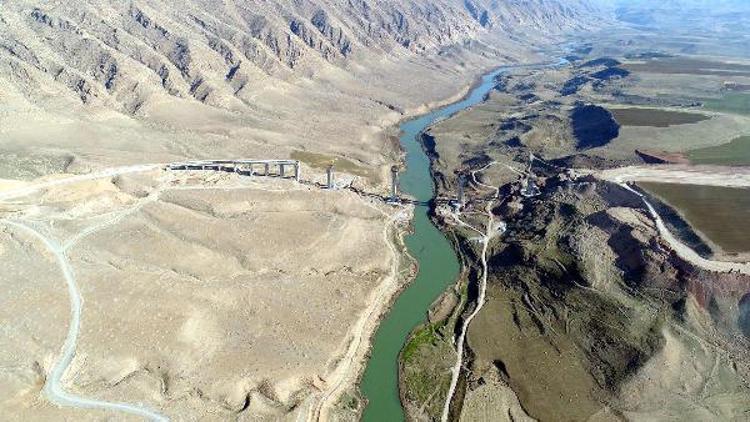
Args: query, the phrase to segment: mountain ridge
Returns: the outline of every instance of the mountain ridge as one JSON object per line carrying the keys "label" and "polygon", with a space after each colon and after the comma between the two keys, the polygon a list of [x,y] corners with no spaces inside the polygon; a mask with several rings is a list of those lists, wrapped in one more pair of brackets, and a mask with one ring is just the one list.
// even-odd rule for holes
{"label": "mountain ridge", "polygon": [[[306,147],[340,155],[347,148],[303,144],[303,139],[340,137],[342,133],[356,133],[361,140],[373,140],[373,133],[396,122],[395,110],[408,110],[449,97],[476,76],[477,70],[503,62],[524,60],[537,45],[549,44],[556,36],[571,31],[584,30],[594,25],[596,9],[585,1],[540,0],[533,2],[479,0],[397,1],[332,0],[320,1],[218,1],[214,0],[117,2],[90,0],[75,3],[20,1],[5,2],[0,14],[0,85],[17,102],[11,102],[6,115],[33,111],[71,119],[70,110],[83,110],[76,115],[95,113],[94,120],[112,112],[135,117],[139,124],[154,125],[170,133],[175,126],[205,133],[187,114],[209,115],[213,132],[238,129],[230,135],[245,138],[248,143],[278,145],[281,137],[293,139],[297,149]],[[332,124],[310,116],[310,110],[330,109]],[[184,156],[190,145],[179,148],[164,146],[165,156]],[[344,130],[322,127],[339,123],[352,126]],[[246,155],[264,153],[243,147]],[[83,152],[66,150],[69,155],[81,156]]]}

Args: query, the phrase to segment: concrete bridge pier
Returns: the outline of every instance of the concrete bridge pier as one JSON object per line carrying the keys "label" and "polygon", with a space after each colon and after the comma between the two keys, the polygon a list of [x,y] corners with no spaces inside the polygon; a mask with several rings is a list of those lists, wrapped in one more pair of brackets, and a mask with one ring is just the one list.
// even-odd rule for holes
{"label": "concrete bridge pier", "polygon": [[[248,160],[240,159],[238,160],[200,160],[170,163],[165,166],[165,170],[210,170],[226,172],[232,172],[241,175],[245,175],[256,176],[262,174],[257,170],[258,166],[262,166],[264,171],[263,176],[271,176],[274,169],[272,167],[278,166],[278,170],[275,174],[283,178],[289,178],[293,177],[297,182],[301,181],[301,161],[297,160]],[[333,189],[333,167],[329,168],[329,184]]]}
{"label": "concrete bridge pier", "polygon": [[392,181],[391,190],[391,194],[389,200],[391,202],[398,202],[399,198],[398,197],[399,171],[399,167],[395,165],[391,167],[391,176]]}
{"label": "concrete bridge pier", "polygon": [[465,204],[465,191],[466,179],[465,175],[461,174],[458,178],[457,199],[459,206],[463,207]]}
{"label": "concrete bridge pier", "polygon": [[330,189],[335,189],[334,172],[334,167],[335,166],[331,165],[327,168],[327,188]]}

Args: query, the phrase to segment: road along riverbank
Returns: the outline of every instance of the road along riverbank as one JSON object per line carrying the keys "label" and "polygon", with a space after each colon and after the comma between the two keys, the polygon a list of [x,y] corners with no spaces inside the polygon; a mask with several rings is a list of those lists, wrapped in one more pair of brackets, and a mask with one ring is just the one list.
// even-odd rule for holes
{"label": "road along riverbank", "polygon": [[415,279],[399,296],[382,322],[374,338],[369,361],[359,388],[368,401],[362,421],[396,421],[405,419],[399,395],[398,374],[398,356],[411,331],[424,320],[428,310],[436,298],[457,279],[460,268],[458,258],[450,243],[443,234],[431,221],[429,217],[431,202],[435,195],[435,187],[431,171],[431,162],[418,139],[421,133],[435,123],[482,102],[496,85],[496,77],[509,70],[517,67],[551,66],[547,64],[502,66],[485,75],[463,100],[445,106],[400,124],[400,143],[406,154],[406,171],[401,175],[400,187],[403,192],[413,197],[417,203],[414,214],[413,233],[404,238],[410,255],[416,260],[419,270]]}

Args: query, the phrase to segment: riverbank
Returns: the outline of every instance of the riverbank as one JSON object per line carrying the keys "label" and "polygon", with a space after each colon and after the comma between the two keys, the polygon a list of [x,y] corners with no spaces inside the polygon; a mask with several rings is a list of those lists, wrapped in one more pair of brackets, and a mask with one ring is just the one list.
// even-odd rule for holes
{"label": "riverbank", "polygon": [[[409,223],[412,219],[413,208],[405,207],[395,214],[383,231],[384,240],[389,246],[392,256],[391,273],[374,293],[375,298],[369,301],[370,305],[352,330],[347,349],[343,357],[335,359],[339,362],[333,373],[326,377],[326,383],[332,385],[317,402],[312,405],[308,420],[330,421],[330,414],[335,414],[344,420],[357,419],[361,414],[362,408],[357,392],[351,388],[359,383],[365,363],[369,357],[371,348],[369,340],[380,325],[384,317],[403,290],[407,288],[417,271],[416,261],[409,253],[403,238],[412,231]],[[342,402],[341,397],[347,394],[349,396]]]}
{"label": "riverbank", "polygon": [[[455,284],[460,267],[454,248],[433,222],[436,185],[431,159],[419,139],[424,130],[439,121],[450,117],[461,111],[481,103],[496,86],[498,75],[519,65],[499,66],[481,77],[481,83],[475,86],[462,101],[447,105],[426,115],[407,120],[400,125],[401,132],[400,141],[406,153],[407,171],[401,176],[401,189],[415,198],[418,204],[415,210],[415,234],[406,239],[413,242],[408,249],[419,251],[415,256],[419,262],[429,262],[430,266],[420,265],[420,271],[413,284],[399,298],[375,338],[371,360],[363,377],[361,389],[370,402],[363,415],[363,420],[396,420],[404,418],[398,378],[399,368],[399,356],[410,333],[423,321],[429,309],[448,286]],[[368,409],[377,409],[372,413],[368,413]]]}
{"label": "riverbank", "polygon": [[481,77],[481,83],[477,85],[459,102],[447,105],[426,115],[404,121],[400,126],[401,131],[400,142],[406,152],[407,171],[401,176],[401,190],[412,196],[420,204],[415,207],[414,234],[407,237],[406,242],[420,265],[419,272],[413,283],[399,296],[375,337],[370,361],[362,379],[361,390],[368,400],[368,406],[363,414],[363,420],[398,420],[404,418],[400,397],[398,374],[398,359],[409,333],[424,320],[428,310],[447,287],[455,283],[460,267],[452,247],[443,234],[432,223],[431,216],[435,188],[430,161],[417,138],[426,128],[438,121],[483,101],[487,93],[494,88],[496,76],[503,72],[503,66]]}
{"label": "riverbank", "polygon": [[[354,335],[356,339],[368,338],[372,341],[366,342],[367,346],[354,353],[349,352],[346,358],[349,366],[338,379],[346,378],[349,382],[339,382],[334,394],[326,393],[324,398],[310,408],[313,419],[318,420],[326,420],[327,415],[332,411],[342,416],[356,419],[361,416],[362,408],[359,398],[360,394],[352,390],[347,395],[346,403],[339,403],[338,399],[344,395],[346,391],[351,389],[346,386],[360,385],[365,375],[363,361],[367,361],[371,358],[373,351],[372,339],[375,331],[381,325],[403,293],[415,283],[417,275],[420,271],[418,260],[414,256],[410,255],[404,239],[414,235],[419,224],[413,216],[408,226],[399,231],[392,243],[397,244],[401,261],[405,262],[408,268],[400,269],[396,289],[379,295],[379,299],[370,302],[374,306],[381,305],[380,311],[370,310],[366,318],[369,322]],[[458,100],[465,101],[476,88],[480,86],[485,75],[480,75],[470,84],[458,94],[447,99],[418,108],[404,113],[399,126],[420,118],[409,114],[431,107],[445,107],[454,104]],[[411,211],[419,209],[430,213],[429,199],[422,195],[408,195],[415,192],[403,188],[403,184],[410,179],[403,176],[401,178],[403,197],[409,197],[423,203]],[[407,162],[407,173],[409,161],[415,151],[407,147],[401,141],[402,161]],[[394,130],[390,134],[386,132],[385,136],[393,136]],[[367,405],[369,401],[365,399],[363,404]],[[404,274],[407,269],[409,274]]]}

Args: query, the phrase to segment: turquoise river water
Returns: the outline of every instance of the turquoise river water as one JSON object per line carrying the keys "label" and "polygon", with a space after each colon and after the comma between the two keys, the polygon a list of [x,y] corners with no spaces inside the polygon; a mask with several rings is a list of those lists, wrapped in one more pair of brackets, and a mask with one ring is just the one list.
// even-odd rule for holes
{"label": "turquoise river water", "polygon": [[[418,261],[419,271],[415,279],[399,296],[381,324],[375,336],[371,356],[360,387],[368,402],[362,420],[368,422],[388,422],[405,420],[399,396],[398,375],[398,356],[410,332],[425,319],[427,311],[436,298],[456,280],[460,269],[459,261],[449,241],[431,222],[428,215],[429,209],[428,205],[417,205],[413,222],[414,232],[406,237],[405,242],[410,254]],[[502,67],[486,75],[464,99],[402,123],[400,142],[406,153],[407,170],[401,175],[400,186],[402,191],[412,196],[421,203],[426,204],[435,196],[435,189],[430,170],[430,162],[417,139],[420,133],[436,122],[483,101],[485,97],[496,85],[495,78],[509,67]]]}

